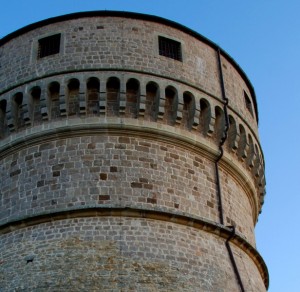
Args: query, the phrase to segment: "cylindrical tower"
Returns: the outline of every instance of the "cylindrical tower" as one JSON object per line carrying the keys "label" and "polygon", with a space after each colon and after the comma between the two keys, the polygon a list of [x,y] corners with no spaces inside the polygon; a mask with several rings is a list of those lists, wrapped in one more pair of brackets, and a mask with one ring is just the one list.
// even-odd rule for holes
{"label": "cylindrical tower", "polygon": [[268,273],[264,262],[255,248],[254,228],[263,202],[265,184],[263,156],[258,137],[258,114],[255,93],[246,75],[233,59],[215,44],[188,28],[159,17],[123,12],[100,11],[73,14],[52,18],[25,27],[0,39],[0,291],[266,291],[268,284]]}

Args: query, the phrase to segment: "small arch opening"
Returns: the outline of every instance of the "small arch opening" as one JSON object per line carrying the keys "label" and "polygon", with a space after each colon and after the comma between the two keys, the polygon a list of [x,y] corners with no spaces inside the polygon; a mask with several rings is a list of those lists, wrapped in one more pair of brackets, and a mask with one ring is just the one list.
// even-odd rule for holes
{"label": "small arch opening", "polygon": [[23,93],[19,92],[13,96],[12,103],[12,111],[14,124],[16,129],[17,129],[23,126],[24,125],[23,114],[23,108],[22,110],[23,104]]}
{"label": "small arch opening", "polygon": [[51,96],[55,97],[54,96],[58,97],[59,95],[60,88],[60,84],[57,82],[52,82],[50,83],[48,88],[51,95]]}
{"label": "small arch opening", "polygon": [[14,103],[19,106],[21,106],[23,102],[23,93],[19,92],[15,94],[13,98]]}
{"label": "small arch opening", "polygon": [[238,152],[237,152],[239,157],[243,159],[246,158],[246,149],[247,143],[246,132],[243,126],[240,123],[239,127],[240,137],[238,145]]}
{"label": "small arch opening", "polygon": [[200,101],[200,116],[199,125],[200,131],[205,137],[210,131],[211,113],[211,108],[209,103],[206,99],[202,98]]}
{"label": "small arch opening", "polygon": [[159,87],[157,83],[150,81],[146,86],[146,100],[145,119],[152,121],[156,121],[157,119],[158,110],[159,104]]}
{"label": "small arch opening", "polygon": [[68,82],[68,86],[69,94],[74,94],[74,93],[76,94],[79,90],[80,83],[78,79],[72,78],[74,79],[72,79]]}
{"label": "small arch opening", "polygon": [[195,100],[193,95],[189,92],[184,92],[183,95],[183,99],[184,103],[183,107],[182,126],[182,127],[186,129],[191,130],[193,122],[193,120],[195,112]]}
{"label": "small arch opening", "polygon": [[177,108],[177,92],[175,88],[171,86],[168,86],[165,90],[165,110],[164,121],[169,125],[174,125],[175,123]]}
{"label": "small arch opening", "polygon": [[119,107],[120,87],[120,81],[118,78],[114,77],[110,77],[107,82],[106,86],[107,96],[107,107],[106,105],[107,112],[107,116],[118,116],[119,114]]}
{"label": "small arch opening", "polygon": [[58,118],[60,115],[59,99],[60,85],[58,82],[54,81],[55,82],[51,82],[48,87],[48,91],[50,110],[50,118],[53,119]]}
{"label": "small arch opening", "polygon": [[140,86],[139,81],[133,78],[130,78],[126,84],[126,107],[125,114],[130,117],[135,118],[137,117],[139,101],[140,97]]}
{"label": "small arch opening", "polygon": [[70,116],[74,115],[79,114],[79,93],[80,83],[78,79],[74,78],[68,81],[68,115]]}
{"label": "small arch opening", "polygon": [[215,106],[215,139],[217,143],[220,143],[222,138],[224,134],[224,129],[225,125],[224,114],[221,108],[217,106],[216,108]]}
{"label": "small arch opening", "polygon": [[88,114],[98,114],[99,112],[99,97],[100,87],[100,83],[99,79],[95,77],[92,77],[88,79],[87,84],[87,110]]}
{"label": "small arch opening", "polygon": [[0,138],[3,138],[5,136],[6,132],[6,123],[5,125],[6,119],[6,115],[7,101],[5,100],[1,100],[0,103]]}
{"label": "small arch opening", "polygon": [[253,172],[255,176],[255,177],[259,177],[259,169],[261,161],[260,153],[258,147],[256,143],[254,146],[255,152],[254,165]]}
{"label": "small arch opening", "polygon": [[250,134],[248,136],[248,142],[249,146],[247,154],[247,164],[251,169],[254,165],[254,145],[253,140]]}
{"label": "small arch opening", "polygon": [[229,116],[229,121],[228,138],[228,145],[229,149],[237,150],[237,127],[235,119],[230,115]]}
{"label": "small arch opening", "polygon": [[31,89],[30,93],[32,101],[32,112],[31,114],[33,123],[34,122],[39,121],[42,119],[40,107],[41,89],[40,87],[36,86]]}

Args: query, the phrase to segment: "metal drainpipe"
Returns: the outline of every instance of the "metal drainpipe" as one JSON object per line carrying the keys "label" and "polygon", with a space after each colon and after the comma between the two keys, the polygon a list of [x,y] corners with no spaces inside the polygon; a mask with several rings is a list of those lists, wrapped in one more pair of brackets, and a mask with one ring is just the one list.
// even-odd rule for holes
{"label": "metal drainpipe", "polygon": [[[229,119],[227,109],[228,102],[228,98],[226,96],[223,75],[220,49],[218,46],[217,50],[218,58],[218,64],[220,76],[221,87],[223,103],[223,108],[225,121],[225,125],[222,137],[219,144],[219,149],[220,153],[215,162],[216,177],[217,187],[217,194],[219,202],[219,212],[220,224],[224,225],[223,202],[222,204],[222,193],[219,172],[219,168],[218,164],[222,157],[224,152],[223,147],[224,144],[227,139],[228,135],[229,123]],[[235,235],[235,229],[234,225],[229,227],[233,229],[230,235],[226,240],[225,245],[227,249],[231,263],[233,267],[238,283],[242,292],[245,292],[241,277],[229,242]]]}
{"label": "metal drainpipe", "polygon": [[228,251],[231,262],[235,273],[240,287],[242,292],[246,292],[245,291],[241,277],[237,266],[235,260],[229,241],[235,236],[235,226],[230,226],[232,229],[232,231],[230,235],[227,239],[225,243],[226,247]]}

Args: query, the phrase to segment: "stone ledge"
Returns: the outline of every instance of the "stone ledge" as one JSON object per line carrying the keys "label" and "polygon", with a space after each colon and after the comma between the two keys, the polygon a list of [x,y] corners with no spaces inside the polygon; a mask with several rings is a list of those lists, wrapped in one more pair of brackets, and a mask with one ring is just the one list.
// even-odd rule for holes
{"label": "stone ledge", "polygon": [[0,235],[6,234],[20,229],[52,221],[86,217],[119,217],[142,218],[171,222],[177,224],[183,225],[205,231],[216,235],[226,240],[231,237],[230,243],[231,242],[249,256],[253,261],[257,267],[265,284],[266,289],[268,289],[269,283],[269,274],[265,263],[263,259],[256,249],[240,234],[236,232],[232,237],[232,232],[231,228],[197,216],[192,216],[180,211],[172,212],[159,209],[143,209],[124,207],[113,207],[109,205],[104,207],[86,206],[74,209],[63,210],[55,212],[46,212],[38,213],[32,216],[27,216],[21,217],[7,223],[0,225]]}
{"label": "stone ledge", "polygon": [[[92,117],[90,119],[72,118],[36,126],[10,136],[0,142],[0,159],[8,155],[25,147],[57,139],[87,135],[128,135],[135,136],[168,142],[177,146],[183,147],[195,152],[199,153],[213,162],[215,162],[219,154],[217,145],[211,141],[192,132],[190,132],[164,124],[159,123],[127,118],[125,124],[125,119],[117,117],[106,118]],[[253,222],[255,225],[259,212],[259,203],[255,188],[255,180],[247,174],[245,167],[238,164],[233,160],[230,159],[230,154],[225,151],[224,159],[221,162],[222,167],[231,173],[233,176],[243,188],[248,196],[252,208]]]}

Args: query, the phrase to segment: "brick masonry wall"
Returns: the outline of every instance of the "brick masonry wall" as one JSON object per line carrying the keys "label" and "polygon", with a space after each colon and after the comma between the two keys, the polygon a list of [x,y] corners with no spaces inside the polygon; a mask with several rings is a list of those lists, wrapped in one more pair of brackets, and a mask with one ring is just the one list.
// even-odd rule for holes
{"label": "brick masonry wall", "polygon": [[[8,157],[0,165],[1,189],[0,222],[3,223],[31,215],[77,207],[92,206],[126,206],[150,209],[153,208],[163,210],[174,211],[178,210],[190,215],[200,216],[214,222],[218,222],[218,200],[216,196],[216,190],[214,162],[178,146],[149,139],[144,139],[125,136],[112,136],[103,135],[78,137],[51,141],[25,149]],[[241,233],[253,244],[253,216],[248,198],[241,187],[229,175],[222,179],[225,202],[225,214],[228,226],[233,223],[237,225],[237,230]]]}
{"label": "brick masonry wall", "polygon": [[[55,221],[17,230],[1,237],[0,246],[5,247],[1,248],[0,279],[0,291],[54,291],[115,291],[233,291],[240,291],[231,268],[223,240],[216,236],[190,227],[182,226],[177,224],[137,218],[120,218],[103,217],[99,218],[84,218]],[[246,291],[265,291],[263,283],[256,269],[248,257],[238,252],[238,265],[242,268]]]}

